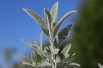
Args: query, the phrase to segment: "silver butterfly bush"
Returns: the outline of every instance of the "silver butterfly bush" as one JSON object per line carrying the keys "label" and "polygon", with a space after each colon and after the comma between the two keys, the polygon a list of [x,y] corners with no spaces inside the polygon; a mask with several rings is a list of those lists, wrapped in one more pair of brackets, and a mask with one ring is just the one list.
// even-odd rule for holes
{"label": "silver butterfly bush", "polygon": [[[58,33],[57,33],[59,28],[62,24],[65,19],[72,14],[76,12],[76,11],[73,10],[68,12],[61,18],[59,22],[56,21],[58,16],[58,2],[54,4],[50,11],[48,11],[48,10],[44,8],[45,19],[44,19],[35,12],[31,10],[24,8],[23,9],[26,13],[30,15],[39,26],[41,27],[42,31],[40,35],[40,45],[36,42],[34,42],[34,44],[27,42],[29,41],[22,40],[22,42],[23,42],[27,45],[31,47],[33,50],[31,54],[31,58],[30,59],[22,55],[19,55],[20,59],[22,60],[24,65],[26,65],[30,66],[34,68],[79,68],[80,66],[80,65],[74,62],[73,63],[74,57],[75,54],[69,54],[69,52],[71,48],[71,44],[65,45],[64,45],[65,47],[64,48],[60,48],[62,43],[64,42],[67,36],[70,31],[72,24],[69,25],[64,28]],[[48,46],[43,47],[42,44],[42,39],[43,33],[46,34],[50,43],[50,45]],[[38,57],[38,56],[40,56],[39,60]]]}

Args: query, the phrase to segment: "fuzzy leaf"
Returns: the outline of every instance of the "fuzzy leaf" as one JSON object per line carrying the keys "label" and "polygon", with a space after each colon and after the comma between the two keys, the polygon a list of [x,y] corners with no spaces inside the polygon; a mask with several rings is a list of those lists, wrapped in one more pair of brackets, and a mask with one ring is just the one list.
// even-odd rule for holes
{"label": "fuzzy leaf", "polygon": [[34,45],[24,40],[22,40],[24,43],[34,49],[37,53],[42,55],[45,56],[44,52],[40,49],[39,45],[35,42],[35,44]]}
{"label": "fuzzy leaf", "polygon": [[39,46],[35,41],[35,45],[33,45],[30,43],[24,40],[22,40],[23,42],[32,48],[39,54],[46,57],[47,58],[49,58],[52,63],[54,63],[50,57],[46,54],[45,54],[43,50],[41,50]]}
{"label": "fuzzy leaf", "polygon": [[50,12],[46,9],[44,8],[45,13],[46,15],[45,14],[47,21],[47,22],[50,26],[51,25],[52,19]]}
{"label": "fuzzy leaf", "polygon": [[69,44],[66,46],[65,47],[61,52],[65,57],[66,59],[69,55],[68,52],[70,51],[71,45],[72,44]]}
{"label": "fuzzy leaf", "polygon": [[100,68],[103,68],[103,64],[102,66],[99,62],[98,65]]}
{"label": "fuzzy leaf", "polygon": [[42,29],[44,32],[44,33],[48,35],[48,31],[46,27],[47,27],[47,26],[46,22],[41,18],[43,17],[41,17],[35,12],[34,12],[31,10],[24,8],[22,9],[27,13],[35,20],[37,24],[39,24]]}
{"label": "fuzzy leaf", "polygon": [[49,34],[51,31],[51,26],[52,18],[50,12],[46,9],[44,9],[46,16],[45,14],[46,18],[46,21],[48,25]]}
{"label": "fuzzy leaf", "polygon": [[58,14],[58,2],[56,2],[51,9],[50,14],[51,12],[52,20],[52,25],[56,24],[56,22]]}
{"label": "fuzzy leaf", "polygon": [[26,65],[34,67],[32,64],[25,62],[22,63],[25,65]]}
{"label": "fuzzy leaf", "polygon": [[31,58],[33,66],[37,66],[37,60],[36,53],[33,51],[32,50],[31,57]]}
{"label": "fuzzy leaf", "polygon": [[32,63],[32,61],[28,58],[22,55],[19,55],[19,56],[23,63],[33,64]]}
{"label": "fuzzy leaf", "polygon": [[50,49],[46,46],[44,49],[44,53],[47,53],[45,54],[50,53]]}
{"label": "fuzzy leaf", "polygon": [[77,63],[71,62],[73,63],[68,64],[71,66],[81,66]]}
{"label": "fuzzy leaf", "polygon": [[23,68],[37,68],[32,65],[27,63],[26,63],[24,63]]}
{"label": "fuzzy leaf", "polygon": [[72,63],[75,58],[71,56],[67,56],[69,57],[63,59],[63,62],[68,63]]}
{"label": "fuzzy leaf", "polygon": [[57,55],[56,57],[56,61],[55,62],[57,63],[61,61],[60,56]]}
{"label": "fuzzy leaf", "polygon": [[21,41],[27,45],[34,49],[37,49],[38,47],[33,45],[33,44],[30,43],[25,40],[22,39]]}
{"label": "fuzzy leaf", "polygon": [[69,32],[72,25],[73,24],[71,24],[67,26],[60,31],[58,35],[58,45],[63,42],[66,38]]}
{"label": "fuzzy leaf", "polygon": [[44,61],[43,63],[38,66],[41,67],[51,66],[52,65],[48,62]]}
{"label": "fuzzy leaf", "polygon": [[67,12],[60,20],[56,26],[54,28],[54,33],[53,31],[54,35],[55,36],[59,28],[65,19],[72,14],[76,12],[77,11],[72,10],[72,11]]}
{"label": "fuzzy leaf", "polygon": [[55,48],[51,46],[50,48],[52,53],[54,54],[58,54],[59,50],[59,48]]}

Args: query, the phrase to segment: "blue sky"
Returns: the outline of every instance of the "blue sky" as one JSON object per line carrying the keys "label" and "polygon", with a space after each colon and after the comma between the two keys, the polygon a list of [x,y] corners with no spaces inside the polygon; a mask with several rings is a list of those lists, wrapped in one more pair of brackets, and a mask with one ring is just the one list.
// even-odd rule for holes
{"label": "blue sky", "polygon": [[[32,10],[36,12],[43,17],[44,17],[43,10],[43,8],[47,8],[49,11],[50,9],[55,2],[59,2],[59,9],[58,20],[67,12],[71,10],[78,10],[80,4],[80,0],[0,0],[0,60],[1,60],[0,63],[1,64],[3,64],[2,55],[2,53],[3,49],[8,48],[16,48],[18,51],[16,55],[15,54],[16,58],[18,58],[17,54],[26,54],[26,53],[30,48],[20,41],[20,39],[24,39],[30,42],[34,42],[35,40],[39,42],[39,37],[41,30],[39,26],[35,23],[33,19],[22,10],[22,8],[27,8]],[[72,16],[66,19],[62,26],[63,27],[68,24],[74,21],[72,20],[75,18],[76,14],[73,15],[75,16]],[[44,38],[45,40],[45,37]]]}

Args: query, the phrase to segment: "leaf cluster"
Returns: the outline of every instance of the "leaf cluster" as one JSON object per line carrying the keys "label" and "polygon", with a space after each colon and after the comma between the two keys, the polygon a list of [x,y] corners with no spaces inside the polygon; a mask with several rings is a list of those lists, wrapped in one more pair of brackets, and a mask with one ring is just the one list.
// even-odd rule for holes
{"label": "leaf cluster", "polygon": [[[66,45],[64,48],[60,49],[61,44],[64,42],[67,36],[70,31],[72,24],[68,25],[64,28],[58,33],[57,33],[60,27],[65,19],[72,14],[76,12],[76,11],[73,10],[68,12],[61,18],[59,22],[56,21],[58,16],[58,2],[54,4],[50,11],[44,8],[45,19],[44,19],[35,12],[31,10],[24,8],[23,9],[26,13],[30,15],[40,27],[41,27],[42,31],[40,35],[40,45],[36,42],[34,42],[34,44],[29,43],[28,41],[22,40],[26,45],[30,46],[33,50],[31,54],[31,59],[28,58],[22,55],[20,55],[20,57],[23,62],[23,64],[31,66],[35,68],[78,68],[80,65],[76,63],[73,62],[74,58],[74,55],[76,54],[69,54],[70,48],[71,48],[71,44]],[[50,43],[50,45],[43,48],[42,45],[42,39],[43,33],[46,34]],[[37,54],[38,55],[42,58],[39,58],[42,60],[38,62]]]}

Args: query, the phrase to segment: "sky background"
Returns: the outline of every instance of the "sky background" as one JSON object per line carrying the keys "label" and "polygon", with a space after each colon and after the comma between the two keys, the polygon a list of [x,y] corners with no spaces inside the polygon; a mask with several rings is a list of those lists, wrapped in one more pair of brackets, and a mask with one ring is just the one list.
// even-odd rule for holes
{"label": "sky background", "polygon": [[[21,39],[24,39],[30,42],[34,42],[35,41],[39,42],[39,37],[41,30],[39,26],[35,23],[33,19],[22,10],[22,8],[27,8],[32,10],[36,12],[41,16],[44,17],[44,15],[43,8],[47,8],[49,11],[50,9],[55,2],[59,2],[59,8],[58,19],[57,21],[67,12],[71,10],[77,10],[77,12],[81,2],[80,0],[0,0],[0,64],[4,65],[3,59],[3,55],[2,53],[4,49],[15,48],[17,49],[17,53],[15,55],[15,59],[18,60],[19,58],[18,59],[18,54],[22,54],[25,55],[28,51],[29,49],[30,51],[30,47],[26,46],[25,44],[21,42]],[[75,14],[71,16],[66,19],[62,25],[62,27],[66,26],[68,24],[72,23],[75,18],[75,16],[78,14]],[[44,35],[44,40],[46,40],[46,38]]]}

